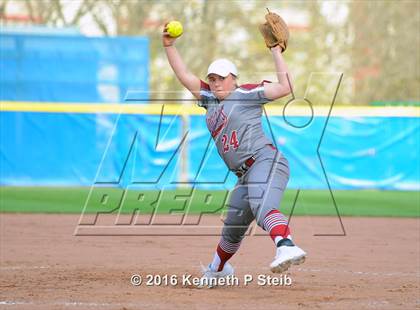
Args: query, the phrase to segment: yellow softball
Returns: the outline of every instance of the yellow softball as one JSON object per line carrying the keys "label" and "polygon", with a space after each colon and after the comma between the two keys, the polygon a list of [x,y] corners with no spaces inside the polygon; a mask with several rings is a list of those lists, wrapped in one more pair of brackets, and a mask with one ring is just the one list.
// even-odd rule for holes
{"label": "yellow softball", "polygon": [[172,21],[167,24],[167,31],[170,37],[176,38],[183,34],[183,28],[182,24],[178,21]]}

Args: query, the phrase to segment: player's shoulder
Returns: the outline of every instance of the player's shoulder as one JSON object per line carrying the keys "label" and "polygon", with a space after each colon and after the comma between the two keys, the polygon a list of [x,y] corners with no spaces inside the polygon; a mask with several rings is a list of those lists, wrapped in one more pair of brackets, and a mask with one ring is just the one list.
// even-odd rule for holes
{"label": "player's shoulder", "polygon": [[263,80],[262,82],[258,83],[250,83],[242,84],[235,90],[241,93],[251,93],[260,91],[264,89],[264,83],[271,83],[271,82],[267,80]]}
{"label": "player's shoulder", "polygon": [[210,98],[214,99],[215,97],[213,93],[211,92],[209,84],[202,80],[200,80],[200,95],[202,99],[205,98]]}
{"label": "player's shoulder", "polygon": [[200,80],[200,90],[210,91],[210,87],[209,84],[202,80]]}

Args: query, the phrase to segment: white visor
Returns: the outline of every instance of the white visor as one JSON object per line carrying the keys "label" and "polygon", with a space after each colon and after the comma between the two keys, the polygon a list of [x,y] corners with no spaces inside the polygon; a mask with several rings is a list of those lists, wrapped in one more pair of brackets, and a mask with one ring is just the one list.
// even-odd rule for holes
{"label": "white visor", "polygon": [[230,61],[226,59],[218,59],[214,61],[213,61],[208,68],[207,75],[207,76],[211,74],[216,74],[223,77],[226,77],[231,73],[236,76],[238,75],[236,66]]}

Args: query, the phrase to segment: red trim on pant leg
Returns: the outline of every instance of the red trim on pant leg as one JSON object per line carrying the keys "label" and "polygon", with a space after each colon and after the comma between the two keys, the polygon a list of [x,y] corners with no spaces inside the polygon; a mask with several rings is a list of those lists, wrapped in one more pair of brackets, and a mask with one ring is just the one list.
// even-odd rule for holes
{"label": "red trim on pant leg", "polygon": [[[274,242],[276,237],[281,236],[282,238],[286,238],[291,234],[289,226],[284,224],[279,224],[272,227],[271,228],[269,232],[270,236]],[[284,222],[285,217],[282,213],[277,210],[272,210],[266,215],[265,219],[266,221],[267,217],[272,216],[270,221],[269,222],[283,221]],[[278,216],[274,215],[277,214]],[[263,228],[266,229],[266,227]]]}
{"label": "red trim on pant leg", "polygon": [[276,210],[271,210],[270,212],[266,214],[265,218],[266,218],[270,215],[277,213],[280,213],[280,211]]}
{"label": "red trim on pant leg", "polygon": [[270,232],[270,236],[274,242],[276,237],[280,236],[283,238],[285,238],[290,235],[290,230],[288,226],[286,225],[278,225],[274,227],[273,227],[271,231]]}

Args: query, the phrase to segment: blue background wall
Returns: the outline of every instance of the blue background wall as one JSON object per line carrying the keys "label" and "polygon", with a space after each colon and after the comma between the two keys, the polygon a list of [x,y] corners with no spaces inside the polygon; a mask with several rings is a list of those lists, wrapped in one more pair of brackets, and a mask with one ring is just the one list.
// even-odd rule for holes
{"label": "blue background wall", "polygon": [[[176,116],[136,115],[87,114],[16,112],[3,112],[0,116],[0,143],[1,185],[92,185],[95,181],[122,186],[135,182],[140,186],[156,183],[175,186],[179,179],[180,160],[179,151],[182,135],[181,117]],[[329,121],[320,152],[331,186],[336,189],[370,188],[416,190],[420,189],[420,147],[419,143],[420,129],[419,117],[368,117],[346,118],[332,117]],[[325,122],[325,117],[316,117],[308,128],[298,129],[288,126],[281,117],[270,117],[273,140],[289,160],[291,169],[290,188],[324,189],[327,185],[316,152],[321,132]],[[234,185],[236,177],[226,169],[215,148],[207,131],[203,116],[192,116],[188,135],[185,142],[188,147],[188,179],[203,188],[228,188]],[[270,129],[265,125],[266,134],[271,136]]]}
{"label": "blue background wall", "polygon": [[[177,116],[96,114],[19,112],[8,112],[2,111],[0,115],[0,185],[32,185],[89,186],[96,182],[112,185],[125,186],[134,182],[139,186],[163,186],[176,187],[180,179],[180,158],[178,148],[187,146],[187,155],[188,180],[204,188],[231,188],[237,178],[227,170],[214,148],[206,128],[203,116],[191,116],[188,135],[185,144],[180,146],[182,138],[182,127],[181,118]],[[90,38],[74,35],[29,35],[2,33],[0,41],[0,101],[96,103],[123,102],[127,90],[143,91],[147,99],[149,72],[149,43],[147,38]],[[338,189],[369,188],[420,190],[420,117],[390,117],[331,117],[320,150],[321,156],[332,187]],[[316,151],[326,118],[317,116],[309,126],[299,129],[289,126],[280,116],[270,117],[271,131],[266,118],[264,122],[266,132],[289,160],[291,168],[290,188],[325,189],[327,185]],[[292,116],[289,120],[300,124],[307,119]]]}
{"label": "blue background wall", "polygon": [[91,38],[73,35],[60,36],[52,35],[31,35],[2,33],[0,39],[0,51],[1,55],[0,68],[0,100],[63,102],[122,102],[128,89],[143,91],[149,91],[149,38],[139,37]]}

